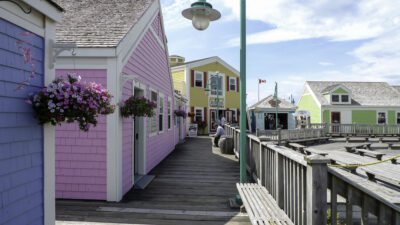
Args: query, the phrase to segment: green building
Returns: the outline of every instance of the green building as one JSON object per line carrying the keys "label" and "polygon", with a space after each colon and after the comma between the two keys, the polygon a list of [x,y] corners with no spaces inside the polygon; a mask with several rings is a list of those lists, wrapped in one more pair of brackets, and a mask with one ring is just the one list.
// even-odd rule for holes
{"label": "green building", "polygon": [[385,82],[343,82],[321,81],[307,81],[304,88],[304,92],[298,103],[298,110],[307,110],[310,114],[311,123],[330,123],[353,124],[386,124],[390,125],[395,124],[400,124],[400,89],[396,86],[392,86]]}

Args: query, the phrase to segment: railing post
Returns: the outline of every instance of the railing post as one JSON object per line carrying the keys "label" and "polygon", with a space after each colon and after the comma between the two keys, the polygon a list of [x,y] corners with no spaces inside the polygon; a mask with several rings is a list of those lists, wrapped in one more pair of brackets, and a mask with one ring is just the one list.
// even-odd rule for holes
{"label": "railing post", "polygon": [[278,136],[278,146],[282,145],[281,144],[281,137],[282,139],[281,134],[281,129],[279,128],[277,128]]}
{"label": "railing post", "polygon": [[276,168],[275,173],[276,171],[275,178],[276,178],[275,182],[276,188],[275,186],[276,194],[275,192],[276,199],[275,199],[280,208],[282,208],[283,210],[284,204],[284,173],[283,156],[277,152],[275,152],[275,162]]}
{"label": "railing post", "polygon": [[306,180],[307,184],[306,209],[306,213],[307,225],[326,225],[327,221],[327,165],[330,161],[329,159],[319,155],[314,155],[310,156],[305,156],[305,160],[307,161],[307,176]]}

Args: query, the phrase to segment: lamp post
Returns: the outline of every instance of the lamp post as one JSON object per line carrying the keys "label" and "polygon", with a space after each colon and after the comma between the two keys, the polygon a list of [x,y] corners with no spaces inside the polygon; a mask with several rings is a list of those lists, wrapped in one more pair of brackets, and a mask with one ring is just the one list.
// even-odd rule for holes
{"label": "lamp post", "polygon": [[[247,145],[246,132],[246,0],[240,0],[240,84],[241,82],[240,89],[240,147],[240,182],[243,183],[247,181],[246,166],[246,154],[245,149]],[[192,7],[182,11],[182,15],[186,18],[192,21],[194,27],[199,30],[205,30],[208,26],[210,21],[213,21],[219,19],[221,15],[217,10],[213,9],[211,4],[206,2],[206,0],[199,0],[190,6]]]}

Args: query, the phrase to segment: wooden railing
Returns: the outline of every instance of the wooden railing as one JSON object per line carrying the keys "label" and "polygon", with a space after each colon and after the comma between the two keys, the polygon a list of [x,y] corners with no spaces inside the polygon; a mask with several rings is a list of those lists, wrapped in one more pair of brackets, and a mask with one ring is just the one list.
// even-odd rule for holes
{"label": "wooden railing", "polygon": [[326,133],[330,134],[343,135],[366,135],[370,136],[389,135],[400,135],[400,125],[380,125],[358,124],[310,124],[309,127],[312,128],[325,128]]}
{"label": "wooden railing", "polygon": [[[253,180],[264,186],[275,199],[278,204],[295,224],[304,225],[317,225],[326,224],[327,206],[326,189],[327,181],[327,164],[329,160],[320,156],[304,156],[285,147],[274,145],[270,145],[260,141],[257,136],[251,134],[247,134],[246,161],[248,173]],[[239,143],[239,137],[240,133],[238,129],[232,127],[226,126],[226,134],[233,137],[236,150],[238,153]]]}
{"label": "wooden railing", "polygon": [[325,134],[326,129],[324,128],[306,128],[304,129],[300,129],[284,130],[280,129],[276,130],[257,130],[256,132],[256,136],[261,137],[259,136],[263,136],[266,138],[271,140],[272,141],[286,141],[304,139],[310,139],[324,137],[326,136],[326,132]]}
{"label": "wooden railing", "polygon": [[[344,216],[344,220],[348,225],[353,224],[353,216],[355,213],[352,206],[356,205],[360,207],[362,216],[361,218],[362,224],[370,224],[376,220],[381,224],[400,224],[400,212],[399,207],[389,202],[390,201],[375,193],[377,189],[369,188],[368,185],[357,183],[356,179],[348,176],[355,176],[359,179],[363,179],[363,182],[372,182],[341,169],[328,167],[330,159],[317,155],[305,156],[288,148],[260,141],[258,137],[252,134],[247,134],[246,160],[248,176],[254,181],[265,187],[274,198],[278,204],[295,224],[304,225],[323,225],[327,223],[327,193],[330,189],[331,197],[331,211],[330,224],[337,225],[337,195],[344,197],[349,205]],[[233,137],[235,152],[239,152],[239,140],[240,132],[238,128],[232,127],[226,124],[226,134]]]}
{"label": "wooden railing", "polygon": [[[396,224],[396,225],[400,224],[400,207],[392,203],[390,197],[383,196],[383,192],[385,194],[390,191],[397,192],[397,190],[392,190],[372,182],[364,180],[365,179],[338,168],[328,167],[328,187],[330,190],[330,196],[331,202],[330,206],[331,210],[331,225],[344,224],[353,224],[355,220],[359,220],[354,217],[354,210],[353,206],[358,206],[361,210],[361,224],[385,224],[389,225]],[[346,199],[346,210],[344,219],[338,218],[338,195],[339,195]],[[339,224],[337,220],[341,220]]]}

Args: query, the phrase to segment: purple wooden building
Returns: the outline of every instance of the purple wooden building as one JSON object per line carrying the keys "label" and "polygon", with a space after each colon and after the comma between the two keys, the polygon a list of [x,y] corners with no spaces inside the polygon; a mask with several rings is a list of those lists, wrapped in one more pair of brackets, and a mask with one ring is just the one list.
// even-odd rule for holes
{"label": "purple wooden building", "polygon": [[118,201],[132,188],[138,178],[147,174],[173,150],[180,137],[179,127],[173,115],[176,104],[168,62],[168,53],[159,0],[120,0],[106,1],[84,0],[80,1],[64,0],[59,3],[66,11],[63,22],[57,26],[57,43],[76,43],[77,47],[73,52],[64,52],[57,58],[56,67],[56,76],[64,76],[69,73],[74,73],[81,76],[83,80],[99,82],[109,90],[114,97],[114,103],[120,102],[133,95],[138,96],[143,96],[157,103],[156,115],[151,118],[125,119],[121,118],[119,111],[100,119],[98,125],[86,133],[79,131],[77,124],[68,124],[56,128],[56,197],[64,199],[84,199]]}
{"label": "purple wooden building", "polygon": [[27,0],[14,3],[4,1],[0,2],[0,224],[14,225],[37,224],[55,225],[55,181],[54,156],[55,152],[54,135],[54,127],[49,125],[40,126],[34,116],[32,107],[25,102],[29,94],[39,90],[54,79],[54,71],[50,64],[51,58],[50,51],[52,47],[52,41],[55,37],[55,23],[60,21],[62,8],[51,1],[34,1]]}

